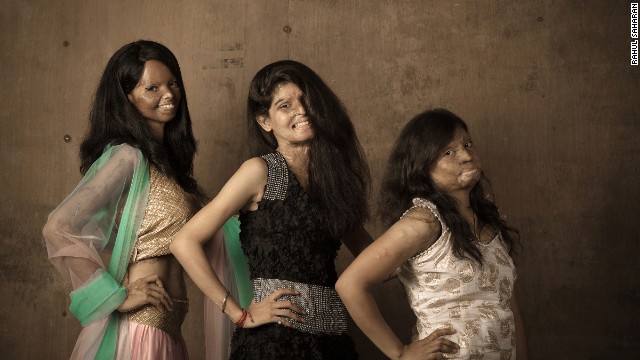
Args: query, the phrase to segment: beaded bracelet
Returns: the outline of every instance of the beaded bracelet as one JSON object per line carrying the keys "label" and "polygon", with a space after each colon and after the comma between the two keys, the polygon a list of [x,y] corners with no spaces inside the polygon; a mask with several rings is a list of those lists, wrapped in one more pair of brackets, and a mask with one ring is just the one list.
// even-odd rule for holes
{"label": "beaded bracelet", "polygon": [[223,300],[221,308],[222,313],[224,313],[224,309],[225,311],[227,301],[230,294],[230,290],[229,292],[228,290]]}
{"label": "beaded bracelet", "polygon": [[252,323],[254,321],[250,313],[245,308],[241,308],[242,314],[241,318],[236,322],[235,323],[236,327],[242,328],[245,321],[247,317],[248,316]]}

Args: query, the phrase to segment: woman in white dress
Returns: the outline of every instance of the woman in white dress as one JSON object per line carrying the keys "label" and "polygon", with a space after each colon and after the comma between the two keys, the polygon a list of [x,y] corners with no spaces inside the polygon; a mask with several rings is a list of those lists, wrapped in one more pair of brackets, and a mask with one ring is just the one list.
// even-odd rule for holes
{"label": "woman in white dress", "polygon": [[[514,292],[516,270],[511,257],[520,235],[502,219],[496,206],[486,192],[486,180],[465,123],[448,110],[436,109],[419,114],[406,125],[393,148],[382,185],[380,202],[381,218],[391,226],[382,236],[360,254],[341,276],[336,287],[354,321],[378,348],[391,359],[517,359],[527,359],[524,331]],[[417,319],[411,344],[404,345],[383,319],[371,293],[372,287],[386,279],[396,269]]]}

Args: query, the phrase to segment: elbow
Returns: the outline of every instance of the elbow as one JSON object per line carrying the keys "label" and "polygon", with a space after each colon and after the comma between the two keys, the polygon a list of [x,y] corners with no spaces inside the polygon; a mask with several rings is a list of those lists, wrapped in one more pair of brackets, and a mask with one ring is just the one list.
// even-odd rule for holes
{"label": "elbow", "polygon": [[169,245],[169,249],[172,254],[177,257],[179,257],[181,253],[182,247],[182,241],[180,237],[176,235]]}
{"label": "elbow", "polygon": [[337,281],[335,285],[335,289],[341,297],[344,290],[344,281],[342,277],[340,277]]}
{"label": "elbow", "polygon": [[169,250],[179,261],[185,251],[186,243],[187,239],[184,235],[183,231],[181,230],[176,234],[172,240],[169,245]]}
{"label": "elbow", "polygon": [[192,249],[192,242],[190,238],[181,230],[176,234],[172,240],[169,245],[169,250],[179,261],[183,261],[187,257],[187,253]]}
{"label": "elbow", "polygon": [[50,239],[55,235],[59,233],[59,228],[56,224],[52,219],[49,219],[42,229],[42,234],[45,239]]}
{"label": "elbow", "polygon": [[42,234],[44,238],[45,238],[49,237],[52,231],[50,226],[49,223],[46,223],[43,228],[42,230]]}
{"label": "elbow", "polygon": [[335,288],[340,297],[344,300],[344,298],[349,296],[349,290],[353,288],[351,285],[350,277],[342,275],[337,281],[335,285]]}
{"label": "elbow", "polygon": [[335,284],[335,288],[342,301],[348,310],[352,310],[356,305],[362,303],[362,301],[370,295],[370,291],[366,284],[359,281],[359,279],[351,277],[348,273],[347,276],[341,276]]}
{"label": "elbow", "polygon": [[362,296],[370,295],[374,286],[369,280],[360,276],[356,273],[347,271],[340,276],[335,285],[336,291],[345,303],[351,300],[355,301],[362,298]]}

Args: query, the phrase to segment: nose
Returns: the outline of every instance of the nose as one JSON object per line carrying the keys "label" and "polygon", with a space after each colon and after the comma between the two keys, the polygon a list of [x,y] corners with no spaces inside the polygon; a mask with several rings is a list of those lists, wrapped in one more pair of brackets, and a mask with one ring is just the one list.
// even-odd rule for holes
{"label": "nose", "polygon": [[465,148],[458,152],[460,161],[462,162],[466,162],[471,161],[473,156],[472,155],[471,151],[467,148]]}
{"label": "nose", "polygon": [[170,88],[171,87],[167,87],[164,92],[162,96],[163,99],[171,99],[175,97],[177,95],[173,93],[176,91],[180,91],[179,90],[175,90]]}
{"label": "nose", "polygon": [[305,106],[300,105],[294,110],[294,114],[297,115],[305,115],[306,113],[304,107]]}

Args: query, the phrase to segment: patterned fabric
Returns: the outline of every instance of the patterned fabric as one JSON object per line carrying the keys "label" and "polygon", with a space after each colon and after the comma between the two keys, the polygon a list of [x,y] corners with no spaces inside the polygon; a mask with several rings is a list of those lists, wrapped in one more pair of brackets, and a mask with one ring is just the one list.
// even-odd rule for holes
{"label": "patterned fabric", "polygon": [[414,332],[414,340],[424,338],[436,329],[450,327],[456,329],[457,333],[447,337],[458,344],[461,350],[456,354],[444,354],[451,359],[515,359],[515,326],[510,301],[516,276],[515,267],[503,244],[502,238],[499,234],[488,244],[479,243],[479,247],[485,262],[483,266],[467,259],[459,259],[453,255],[451,233],[440,217],[438,210],[434,204],[424,199],[413,199],[414,206],[431,210],[439,220],[442,228],[441,236],[430,248],[410,259],[400,267],[399,278],[405,288],[411,306],[418,320]]}
{"label": "patterned fabric", "polygon": [[173,307],[171,311],[166,311],[158,309],[155,305],[149,304],[127,313],[128,319],[129,321],[154,327],[163,331],[176,340],[181,339],[181,326],[188,311],[189,300],[172,299]]}
{"label": "patterned fabric", "polygon": [[[268,168],[268,176],[264,195],[256,210],[240,214],[240,240],[249,265],[250,276],[257,286],[253,298],[259,302],[269,290],[262,289],[262,285],[270,286],[274,281],[283,287],[294,288],[298,285],[312,289],[327,288],[333,290],[337,277],[334,262],[341,244],[340,240],[331,235],[324,216],[317,205],[310,200],[293,173],[288,170],[284,156],[277,152],[262,157]],[[274,324],[269,324],[253,329],[239,328],[234,334],[231,345],[231,359],[356,359],[357,355],[351,338],[343,330],[339,334],[313,333]],[[314,314],[311,310],[317,306],[299,302],[308,314],[312,320],[328,318],[339,319],[347,314],[339,298],[317,299],[310,293],[310,299],[323,305],[320,313]],[[270,279],[263,283],[257,279]]]}
{"label": "patterned fabric", "polygon": [[135,246],[132,261],[136,262],[150,258],[170,254],[169,247],[171,241],[175,235],[181,228],[197,211],[197,207],[191,196],[187,193],[172,179],[157,170],[154,166],[150,166],[150,189],[145,215],[138,231],[138,239]]}

